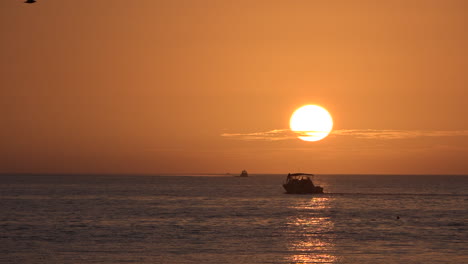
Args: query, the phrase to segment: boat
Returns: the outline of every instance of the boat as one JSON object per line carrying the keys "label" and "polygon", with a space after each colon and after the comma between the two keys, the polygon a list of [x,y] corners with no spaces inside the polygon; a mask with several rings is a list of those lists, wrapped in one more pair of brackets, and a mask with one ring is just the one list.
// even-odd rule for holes
{"label": "boat", "polygon": [[246,170],[242,170],[241,174],[238,176],[236,177],[248,177],[248,174]]}
{"label": "boat", "polygon": [[289,173],[283,185],[284,188],[288,194],[304,194],[308,193],[317,194],[323,194],[323,188],[319,186],[315,186],[309,176],[313,176],[313,174],[301,173]]}

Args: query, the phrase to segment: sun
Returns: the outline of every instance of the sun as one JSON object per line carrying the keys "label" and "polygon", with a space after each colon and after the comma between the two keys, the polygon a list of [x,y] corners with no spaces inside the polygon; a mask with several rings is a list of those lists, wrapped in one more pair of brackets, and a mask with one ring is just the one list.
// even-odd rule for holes
{"label": "sun", "polygon": [[331,116],[327,110],[320,106],[314,105],[306,105],[297,109],[292,115],[290,119],[290,129],[297,134],[299,139],[306,141],[318,141],[328,136],[332,129],[333,125],[333,121]]}

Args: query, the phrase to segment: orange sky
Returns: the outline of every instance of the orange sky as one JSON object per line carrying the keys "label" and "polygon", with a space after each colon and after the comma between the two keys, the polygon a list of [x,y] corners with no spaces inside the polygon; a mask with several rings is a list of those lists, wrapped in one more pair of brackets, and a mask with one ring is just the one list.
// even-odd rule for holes
{"label": "orange sky", "polygon": [[[0,45],[0,173],[18,172],[55,173],[239,173],[243,168],[252,173],[286,173],[300,170],[315,173],[351,173],[468,174],[468,30],[468,1],[218,1],[97,0],[87,1],[40,0],[34,4],[23,4],[21,0],[0,1],[0,26],[2,38]],[[334,117],[334,133],[322,141],[306,142],[284,136],[292,111],[305,104],[320,104]]]}

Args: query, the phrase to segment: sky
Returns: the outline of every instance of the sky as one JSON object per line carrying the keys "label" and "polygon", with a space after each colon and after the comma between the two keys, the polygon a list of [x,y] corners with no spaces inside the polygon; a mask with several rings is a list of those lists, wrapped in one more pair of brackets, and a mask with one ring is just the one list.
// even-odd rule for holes
{"label": "sky", "polygon": [[[211,173],[238,173],[245,168],[250,174],[301,172],[326,174],[468,174],[468,2],[448,0],[372,1],[301,1],[137,0],[89,1],[39,0],[34,4],[24,4],[22,0],[2,0],[0,4],[0,173],[108,173],[112,174]],[[305,142],[290,135],[289,118],[297,108],[307,104],[316,104],[326,108],[333,117],[334,125],[332,133],[321,141]]]}

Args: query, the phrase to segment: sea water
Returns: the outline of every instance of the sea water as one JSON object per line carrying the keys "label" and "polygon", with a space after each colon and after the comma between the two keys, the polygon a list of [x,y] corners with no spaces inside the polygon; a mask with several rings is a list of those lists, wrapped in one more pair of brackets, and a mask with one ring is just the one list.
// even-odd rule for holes
{"label": "sea water", "polygon": [[286,175],[254,175],[244,178],[221,175],[188,176],[76,175],[2,175],[0,179],[0,263],[236,263],[468,263],[468,176],[426,175],[319,175],[312,177],[315,183],[324,187],[325,195],[299,195],[285,194],[281,185]]}

